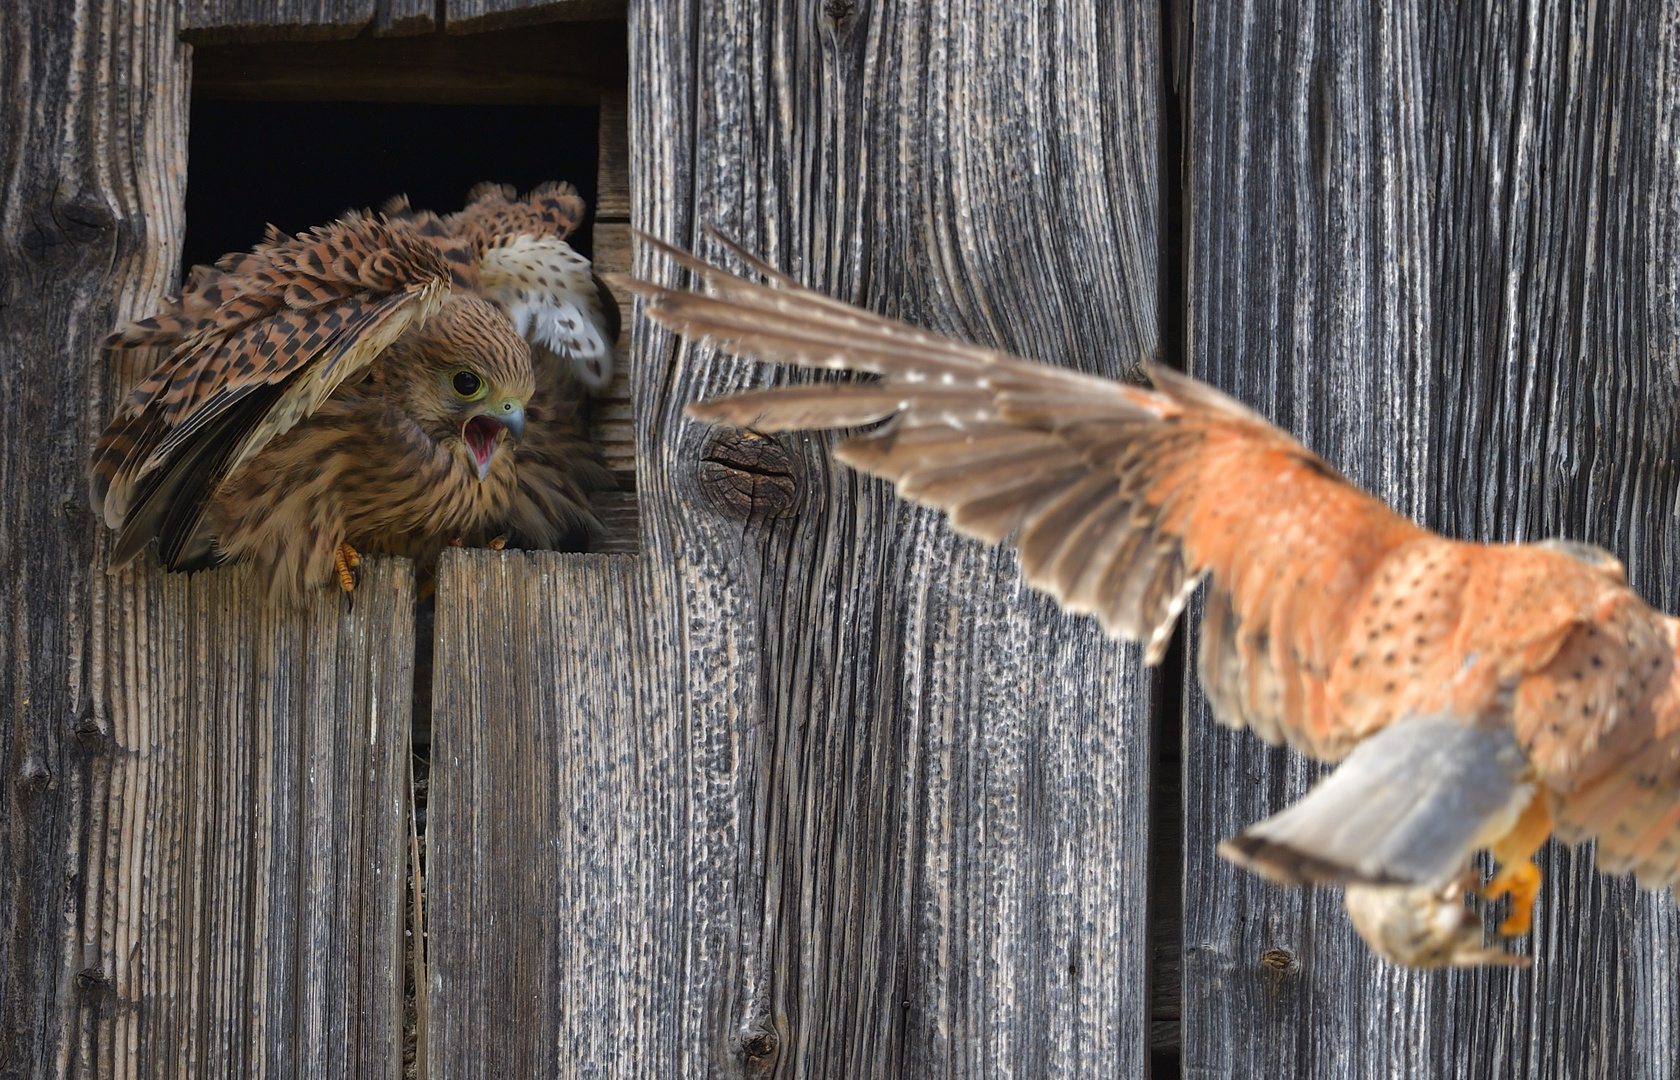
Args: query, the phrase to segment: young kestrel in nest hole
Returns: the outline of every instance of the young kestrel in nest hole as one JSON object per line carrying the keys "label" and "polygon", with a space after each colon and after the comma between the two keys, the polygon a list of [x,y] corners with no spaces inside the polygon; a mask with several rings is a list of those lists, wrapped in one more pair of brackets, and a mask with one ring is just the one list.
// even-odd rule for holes
{"label": "young kestrel in nest hole", "polygon": [[252,560],[271,574],[274,593],[294,595],[336,579],[348,591],[359,550],[408,555],[426,568],[446,543],[501,541],[538,548],[577,542],[593,525],[587,495],[611,483],[585,430],[586,396],[610,381],[618,308],[565,239],[581,221],[586,206],[571,185],[550,183],[521,198],[510,186],[480,184],[464,210],[445,217],[413,210],[399,197],[378,214],[356,213],[293,238],[273,229],[253,251],[194,268],[184,289],[159,312],[111,335],[111,349],[159,348],[164,358],[131,394],[94,449],[90,471],[94,508],[119,535],[111,563],[123,566],[156,537],[164,566],[175,570],[234,560]]}
{"label": "young kestrel in nest hole", "polygon": [[1417,967],[1527,962],[1483,941],[1481,918],[1464,904],[1472,852],[1487,848],[1501,866],[1482,894],[1512,898],[1502,936],[1527,934],[1541,874],[1530,858],[1552,832],[1569,842],[1596,839],[1599,868],[1659,889],[1680,875],[1680,699],[1675,620],[1649,608],[1626,584],[1622,565],[1603,550],[1567,541],[1495,546],[1446,540],[1393,513],[1291,437],[1232,399],[1185,375],[1150,366],[1151,388],[1128,385],[954,341],[816,294],[731,245],[771,286],[733,276],[656,241],[647,241],[702,280],[706,294],[629,281],[656,323],[757,359],[879,375],[876,380],[763,389],[690,406],[691,417],[769,432],[878,426],[837,443],[838,460],[894,482],[901,496],[945,511],[958,531],[992,544],[1012,537],[1024,577],[1070,612],[1094,614],[1111,636],[1144,642],[1146,663],[1161,662],[1176,620],[1198,583],[1206,579],[1199,676],[1216,718],[1340,767],[1302,800],[1221,845],[1223,855],[1275,881],[1341,883],[1353,925],[1379,955]]}

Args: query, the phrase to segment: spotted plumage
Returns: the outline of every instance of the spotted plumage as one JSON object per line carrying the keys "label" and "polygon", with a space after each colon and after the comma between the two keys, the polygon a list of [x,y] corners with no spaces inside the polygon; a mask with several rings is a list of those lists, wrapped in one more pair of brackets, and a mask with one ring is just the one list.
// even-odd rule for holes
{"label": "spotted plumage", "polygon": [[703,294],[630,281],[654,322],[759,359],[878,374],[879,380],[756,390],[689,407],[695,418],[771,431],[878,426],[837,443],[839,460],[894,482],[901,496],[944,510],[959,531],[992,544],[1013,537],[1024,578],[1072,612],[1094,614],[1113,637],[1144,641],[1146,662],[1158,663],[1192,589],[1206,581],[1198,674],[1217,718],[1341,767],[1304,799],[1221,845],[1226,856],[1276,881],[1342,883],[1355,927],[1379,954],[1415,966],[1520,962],[1516,954],[1483,945],[1481,923],[1464,905],[1462,886],[1473,851],[1489,849],[1502,868],[1482,893],[1512,898],[1502,935],[1526,934],[1541,875],[1529,858],[1552,831],[1568,842],[1596,838],[1599,867],[1657,889],[1680,879],[1680,669],[1675,662],[1679,622],[1649,608],[1628,587],[1614,557],[1582,544],[1481,545],[1444,540],[1392,512],[1287,435],[1230,398],[1184,375],[1148,367],[1153,388],[1122,384],[952,341],[820,296],[731,246],[771,284],[752,283],[649,240],[706,284]]}
{"label": "spotted plumage", "polygon": [[[94,507],[118,535],[112,565],[124,565],[156,537],[164,564],[174,569],[245,558],[269,570],[278,595],[334,581],[343,546],[431,559],[444,544],[461,537],[488,539],[513,530],[528,547],[578,543],[592,526],[587,495],[610,482],[586,434],[585,384],[573,371],[579,361],[536,333],[538,359],[495,288],[484,288],[485,252],[523,243],[566,254],[589,268],[563,241],[584,213],[571,186],[549,184],[521,199],[509,189],[484,187],[472,207],[447,219],[395,203],[382,214],[351,213],[337,222],[290,238],[274,230],[253,250],[193,270],[184,289],[158,313],[112,334],[111,349],[161,348],[165,359],[138,385],[95,448],[89,469]],[[554,279],[547,305],[575,309],[607,344],[589,360],[610,373],[609,319],[568,292],[577,276]],[[520,279],[515,286],[540,308],[545,282]]]}

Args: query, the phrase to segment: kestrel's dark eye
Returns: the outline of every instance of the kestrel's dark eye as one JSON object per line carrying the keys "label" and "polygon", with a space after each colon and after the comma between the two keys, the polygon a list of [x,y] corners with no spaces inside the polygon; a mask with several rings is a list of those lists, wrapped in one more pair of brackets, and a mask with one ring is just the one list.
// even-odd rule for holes
{"label": "kestrel's dark eye", "polygon": [[454,373],[452,377],[452,385],[455,392],[462,398],[471,399],[480,396],[484,390],[484,382],[477,374],[469,370],[461,370]]}

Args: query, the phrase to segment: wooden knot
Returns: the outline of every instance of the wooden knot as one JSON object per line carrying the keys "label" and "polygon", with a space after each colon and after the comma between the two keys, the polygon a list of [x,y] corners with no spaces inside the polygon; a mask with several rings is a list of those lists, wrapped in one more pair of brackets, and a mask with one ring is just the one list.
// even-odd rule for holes
{"label": "wooden knot", "polygon": [[78,717],[73,729],[78,741],[85,749],[92,750],[104,748],[110,735],[109,723],[94,714],[90,708],[85,708]]}
{"label": "wooden knot", "polygon": [[93,201],[67,201],[39,209],[31,216],[31,224],[24,226],[21,233],[21,246],[30,257],[39,262],[48,262],[81,246],[100,239],[113,228],[115,221],[110,211]]}
{"label": "wooden knot", "polygon": [[741,1044],[742,1074],[749,1078],[769,1078],[777,1072],[780,1041],[776,1033],[768,1025],[772,1023],[771,1018],[763,1017],[744,1034]]}
{"label": "wooden knot", "polygon": [[1261,961],[1269,969],[1280,974],[1286,974],[1295,970],[1298,965],[1297,959],[1293,953],[1285,949],[1273,948],[1267,950],[1262,954]]}
{"label": "wooden knot", "polygon": [[715,434],[702,454],[697,476],[701,490],[714,505],[733,516],[749,519],[760,519],[780,516],[793,504],[799,487],[794,459],[777,441],[751,431],[731,430]]}
{"label": "wooden knot", "polygon": [[25,756],[19,771],[20,786],[26,791],[33,789],[47,789],[51,786],[52,774],[45,760],[37,754],[32,753]]}
{"label": "wooden knot", "polygon": [[111,986],[111,978],[100,968],[90,966],[84,968],[77,972],[76,979],[79,988],[86,992],[94,992],[106,990]]}
{"label": "wooden knot", "polygon": [[823,16],[831,29],[844,29],[848,21],[855,16],[857,6],[855,0],[824,0],[823,7]]}

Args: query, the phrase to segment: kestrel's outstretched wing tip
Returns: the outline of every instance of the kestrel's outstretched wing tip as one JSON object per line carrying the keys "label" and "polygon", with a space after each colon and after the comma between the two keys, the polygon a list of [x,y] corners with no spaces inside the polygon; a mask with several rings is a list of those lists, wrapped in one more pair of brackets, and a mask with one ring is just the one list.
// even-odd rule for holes
{"label": "kestrel's outstretched wing tip", "polygon": [[538,185],[521,196],[514,185],[487,181],[472,187],[463,209],[443,219],[450,233],[471,240],[481,248],[491,248],[523,236],[565,239],[581,225],[587,214],[587,205],[573,184],[561,181],[549,181]]}
{"label": "kestrel's outstretched wing tip", "polygon": [[[709,286],[718,283],[742,280],[727,271],[704,260],[685,250],[640,229],[631,229],[635,240],[693,273]],[[708,224],[704,231],[739,260],[777,286],[810,293],[789,276],[748,251],[716,227]],[[627,275],[616,274],[609,277],[611,282],[643,296],[672,291]],[[819,293],[810,292],[814,296],[822,297]]]}
{"label": "kestrel's outstretched wing tip", "polygon": [[707,224],[704,231],[737,259],[772,283],[785,288],[803,288],[791,276],[772,266],[766,261],[747,250],[732,238],[713,225]]}

